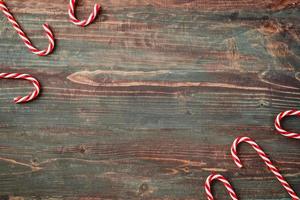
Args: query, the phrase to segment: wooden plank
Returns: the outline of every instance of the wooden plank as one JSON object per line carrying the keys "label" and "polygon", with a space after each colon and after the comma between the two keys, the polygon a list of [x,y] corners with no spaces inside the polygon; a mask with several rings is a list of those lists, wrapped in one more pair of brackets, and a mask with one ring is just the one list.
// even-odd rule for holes
{"label": "wooden plank", "polygon": [[[51,56],[41,58],[29,53],[3,15],[0,15],[0,66],[3,72],[27,72],[37,77],[43,85],[43,93],[39,99],[27,105],[14,105],[11,101],[13,97],[31,91],[31,86],[21,81],[1,80],[0,85],[0,199],[205,199],[203,185],[206,177],[213,171],[222,173],[232,182],[241,199],[289,199],[288,195],[251,149],[243,145],[240,150],[246,169],[237,169],[230,157],[230,145],[237,136],[244,135],[250,136],[262,146],[282,172],[298,194],[300,190],[300,174],[299,141],[287,139],[275,133],[273,123],[276,114],[286,109],[299,108],[300,25],[300,2],[296,0],[266,1],[242,0],[196,1],[124,0],[106,0],[100,1],[104,9],[102,15],[90,27],[80,28],[68,23],[67,1],[10,0],[7,4],[37,46],[42,47],[47,44],[41,25],[46,21],[53,27],[57,40],[57,48]],[[95,1],[80,1],[77,11],[80,18],[87,16]],[[291,130],[300,131],[298,118],[291,118],[283,124]],[[218,184],[213,189],[219,199],[229,199],[224,188]]]}

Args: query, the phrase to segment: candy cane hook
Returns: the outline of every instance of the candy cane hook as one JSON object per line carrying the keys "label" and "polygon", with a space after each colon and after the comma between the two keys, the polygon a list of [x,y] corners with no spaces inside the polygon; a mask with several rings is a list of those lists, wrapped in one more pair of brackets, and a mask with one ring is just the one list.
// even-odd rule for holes
{"label": "candy cane hook", "polygon": [[32,53],[41,56],[45,56],[49,54],[53,51],[55,45],[53,32],[51,30],[49,25],[48,24],[44,24],[43,27],[45,31],[47,37],[49,41],[49,45],[48,45],[47,49],[43,50],[39,50],[34,46],[33,45],[30,40],[20,26],[15,18],[10,12],[6,5],[5,4],[2,0],[0,0],[0,10],[2,10],[4,14],[9,21],[13,26],[13,27],[17,32],[19,36],[20,36],[24,43]]}
{"label": "candy cane hook", "polygon": [[238,137],[233,143],[231,149],[231,151],[232,157],[236,165],[240,168],[244,167],[243,166],[237,154],[237,147],[240,143],[245,142],[251,145],[254,149],[259,155],[267,166],[270,171],[274,174],[281,184],[286,190],[293,200],[300,200],[300,199],[292,188],[282,175],[280,174],[279,170],[275,167],[271,161],[258,144],[255,143],[251,138],[247,137]]}
{"label": "candy cane hook", "polygon": [[101,8],[102,7],[98,4],[95,4],[92,12],[89,16],[88,19],[82,20],[82,21],[76,18],[75,15],[75,10],[76,0],[70,0],[68,12],[69,14],[70,20],[73,24],[84,27],[90,24],[94,21],[98,14]]}
{"label": "candy cane hook", "polygon": [[275,127],[277,131],[277,132],[286,137],[294,139],[300,139],[300,133],[296,133],[287,131],[282,128],[281,126],[281,122],[280,122],[284,117],[293,116],[299,116],[300,118],[300,110],[290,110],[283,112],[279,113],[275,119]]}
{"label": "candy cane hook", "polygon": [[205,186],[205,190],[207,197],[208,200],[214,200],[214,198],[211,191],[211,185],[214,180],[216,180],[222,182],[226,188],[229,194],[233,200],[238,200],[238,198],[233,188],[229,182],[227,181],[225,177],[219,174],[212,174],[206,179]]}
{"label": "candy cane hook", "polygon": [[40,84],[37,79],[36,79],[30,75],[26,74],[12,73],[0,73],[0,78],[3,79],[23,79],[31,82],[33,85],[35,89],[34,91],[30,93],[26,96],[22,97],[18,97],[14,98],[14,102],[17,103],[26,103],[33,100],[39,95],[40,89],[41,88]]}

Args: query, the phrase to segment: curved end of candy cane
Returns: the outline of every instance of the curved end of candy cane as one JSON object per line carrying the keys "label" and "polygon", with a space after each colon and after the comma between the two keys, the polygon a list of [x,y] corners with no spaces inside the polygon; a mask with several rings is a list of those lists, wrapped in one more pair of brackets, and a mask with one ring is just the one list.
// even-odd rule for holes
{"label": "curved end of candy cane", "polygon": [[206,194],[208,200],[214,200],[214,198],[211,189],[211,185],[213,181],[218,181],[222,182],[231,197],[231,199],[236,200],[238,200],[238,198],[234,189],[230,183],[225,177],[220,174],[210,174],[212,175],[208,176],[205,182],[205,186],[204,186]]}
{"label": "curved end of candy cane", "polygon": [[280,134],[286,137],[294,139],[300,139],[300,133],[292,132],[285,130],[281,125],[281,120],[286,117],[293,116],[300,116],[300,111],[295,109],[291,109],[293,110],[288,110],[280,113],[276,116],[274,124],[276,131]]}
{"label": "curved end of candy cane", "polygon": [[33,84],[34,88],[34,90],[27,95],[22,97],[20,96],[14,98],[14,102],[17,104],[23,103],[27,103],[36,99],[39,95],[41,90],[41,86],[38,80],[30,75],[26,74],[17,74],[14,73],[10,74],[5,74],[1,77],[3,78],[18,79],[23,79],[29,81]]}
{"label": "curved end of candy cane", "polygon": [[72,23],[78,26],[85,27],[89,25],[94,22],[99,13],[101,9],[101,5],[99,4],[95,4],[92,11],[88,17],[87,19],[81,20],[77,19],[75,15],[75,7],[76,1],[74,0],[70,0],[68,12],[70,20]]}

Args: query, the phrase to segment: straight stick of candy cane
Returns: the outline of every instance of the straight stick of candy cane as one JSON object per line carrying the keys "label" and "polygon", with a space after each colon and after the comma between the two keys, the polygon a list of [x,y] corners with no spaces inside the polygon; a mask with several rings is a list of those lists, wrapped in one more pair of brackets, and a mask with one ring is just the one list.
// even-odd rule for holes
{"label": "straight stick of candy cane", "polygon": [[233,188],[229,182],[230,181],[227,181],[225,177],[219,174],[212,174],[206,179],[205,186],[205,190],[207,197],[208,200],[214,200],[214,198],[211,191],[211,186],[212,182],[216,180],[222,182],[227,190],[229,194],[233,200],[238,200],[238,198]]}
{"label": "straight stick of candy cane", "polygon": [[0,0],[0,8],[6,17],[13,26],[13,27],[17,32],[19,36],[20,36],[24,43],[32,53],[41,56],[45,56],[51,53],[52,53],[53,50],[55,45],[53,32],[51,30],[49,25],[48,24],[44,24],[43,27],[45,31],[47,37],[49,41],[49,43],[47,49],[43,50],[39,50],[34,46],[33,45],[30,40],[20,26],[17,21],[11,13],[5,4],[2,0]]}
{"label": "straight stick of candy cane", "polygon": [[273,173],[281,184],[286,190],[293,200],[300,200],[300,199],[292,188],[282,175],[280,174],[279,170],[275,167],[271,161],[258,144],[255,143],[251,138],[247,137],[238,137],[233,143],[231,149],[231,151],[232,157],[236,165],[240,168],[244,167],[243,166],[238,156],[237,149],[238,145],[243,142],[250,144],[262,159],[267,166],[269,170]]}
{"label": "straight stick of candy cane", "polygon": [[14,98],[14,102],[18,104],[19,103],[26,103],[33,100],[39,95],[41,86],[37,79],[28,74],[12,73],[0,73],[0,78],[3,79],[21,79],[29,81],[32,83],[35,89],[34,91],[30,93],[26,96],[22,97],[18,97]]}
{"label": "straight stick of candy cane", "polygon": [[278,133],[286,137],[294,139],[300,139],[300,133],[296,133],[287,131],[283,129],[281,125],[281,121],[284,117],[293,116],[299,116],[300,118],[300,110],[290,110],[286,111],[279,113],[275,119],[275,127]]}
{"label": "straight stick of candy cane", "polygon": [[69,13],[70,20],[73,24],[84,27],[92,23],[95,19],[100,11],[101,7],[99,4],[95,4],[93,10],[89,16],[88,19],[82,20],[82,21],[76,18],[75,14],[76,0],[70,0],[69,5],[68,13]]}

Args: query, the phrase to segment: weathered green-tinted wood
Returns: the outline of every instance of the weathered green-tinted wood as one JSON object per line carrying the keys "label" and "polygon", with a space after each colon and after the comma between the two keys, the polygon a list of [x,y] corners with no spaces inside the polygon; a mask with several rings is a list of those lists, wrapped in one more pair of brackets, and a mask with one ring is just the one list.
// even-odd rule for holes
{"label": "weathered green-tinted wood", "polygon": [[[41,58],[30,54],[4,16],[0,14],[0,72],[16,72],[29,73],[37,77],[43,85],[43,92],[39,99],[29,104],[14,105],[11,98],[24,94],[32,89],[30,84],[22,81],[0,80],[0,199],[92,199],[206,199],[203,188],[206,177],[213,171],[224,174],[232,183],[241,199],[289,199],[288,195],[275,178],[266,168],[256,153],[246,145],[241,145],[240,152],[245,168],[240,170],[234,165],[229,152],[231,144],[238,135],[250,136],[258,142],[279,168],[296,191],[300,195],[300,142],[282,137],[275,133],[273,123],[275,115],[283,110],[300,107],[300,0],[267,0],[263,1],[243,0],[195,1],[147,0],[107,0],[97,1],[103,5],[103,13],[91,26],[84,28],[77,27],[68,22],[67,10],[68,0],[42,0],[11,0],[6,2],[35,44],[42,49],[47,43],[41,25],[46,21],[53,27],[57,40],[56,51],[50,56]],[[79,1],[77,12],[80,19],[88,15],[95,1]],[[284,124],[289,130],[300,131],[299,118],[289,118]],[[218,199],[229,199],[225,189],[219,184],[215,184],[214,190]]]}

